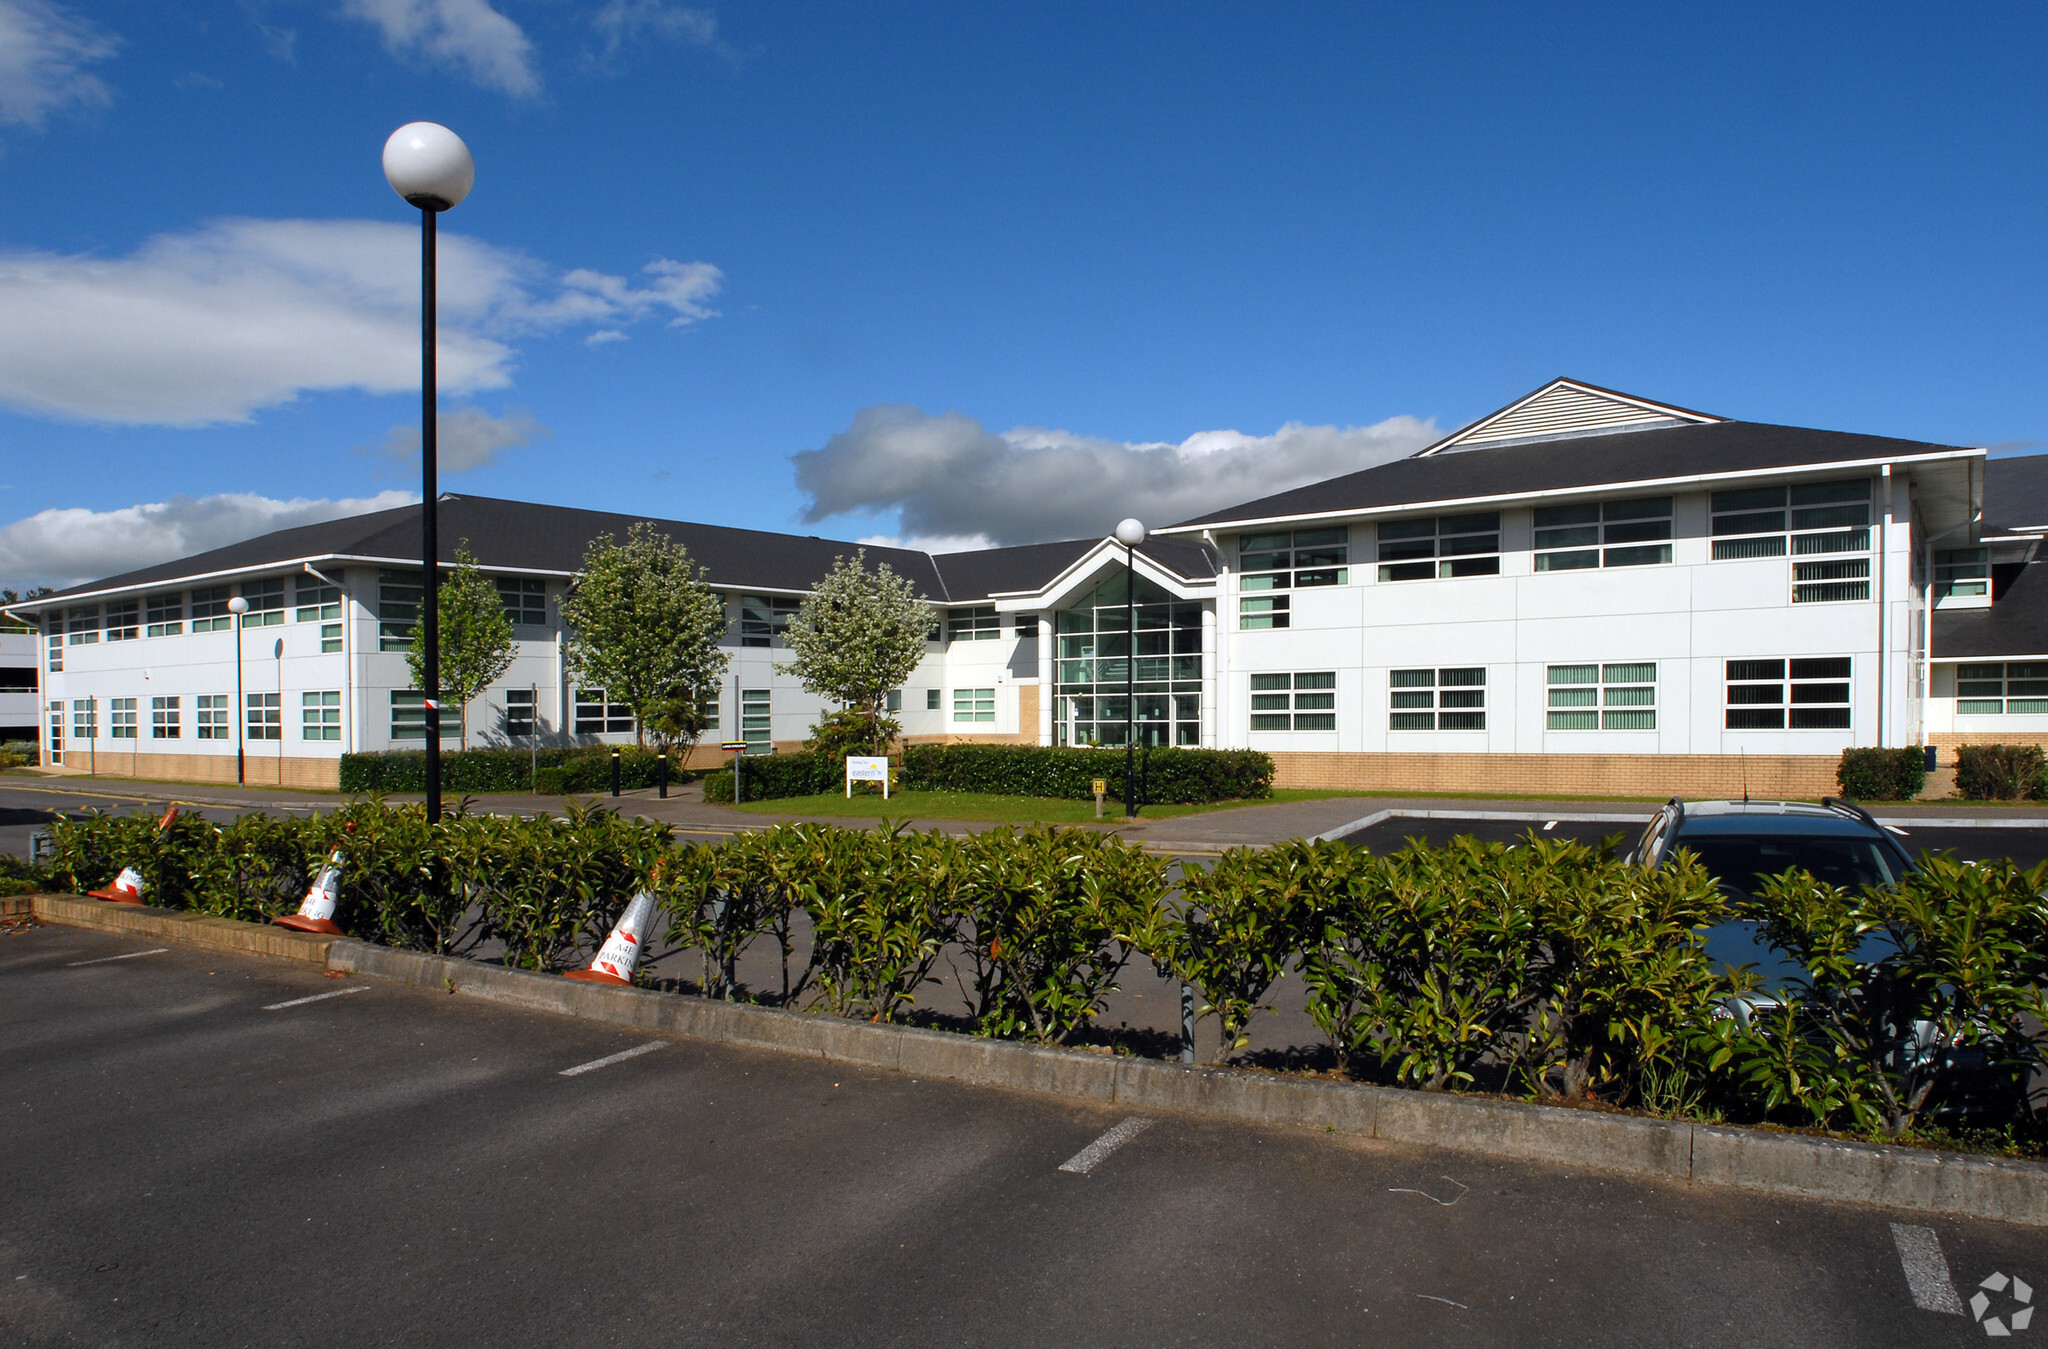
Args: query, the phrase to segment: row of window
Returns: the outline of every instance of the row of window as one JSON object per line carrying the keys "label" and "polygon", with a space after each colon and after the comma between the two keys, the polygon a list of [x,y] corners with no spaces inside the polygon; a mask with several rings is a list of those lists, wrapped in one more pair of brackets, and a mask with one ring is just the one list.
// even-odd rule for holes
{"label": "row of window", "polygon": [[1965,663],[1957,667],[1957,713],[1969,715],[2030,714],[2048,713],[2048,662]]}
{"label": "row of window", "polygon": [[[315,741],[340,740],[340,691],[319,691],[300,694],[301,738]],[[230,694],[192,695],[189,708],[194,739],[225,740],[232,738]],[[284,696],[278,693],[246,693],[244,732],[248,740],[278,740],[282,738]],[[148,698],[150,740],[177,740],[184,737],[186,697],[179,695]],[[142,699],[135,697],[106,699],[107,739],[136,740],[142,737]],[[99,738],[99,704],[95,698],[70,700],[70,737],[75,740],[91,740]],[[64,738],[66,704],[60,699],[49,704],[52,749],[60,747]]]}
{"label": "row of window", "polygon": [[[1731,730],[1844,729],[1851,727],[1851,657],[1727,661],[1725,665],[1724,727]],[[1546,731],[1648,731],[1657,729],[1657,664],[1651,661],[1547,665],[1545,727]],[[1469,731],[1486,729],[1487,670],[1483,666],[1389,670],[1389,731]],[[1253,731],[1336,730],[1333,672],[1252,675],[1250,726]],[[1961,667],[1983,673],[1983,681],[1958,691],[1984,693],[1985,710],[1998,710],[1988,695],[2020,690],[2022,710],[2048,711],[2048,663]],[[2019,670],[1993,685],[1989,672]]]}

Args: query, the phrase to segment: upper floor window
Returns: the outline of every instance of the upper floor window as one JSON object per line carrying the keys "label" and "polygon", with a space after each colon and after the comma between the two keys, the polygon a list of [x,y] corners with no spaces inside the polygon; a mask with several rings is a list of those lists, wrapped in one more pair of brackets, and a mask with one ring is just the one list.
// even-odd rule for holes
{"label": "upper floor window", "polygon": [[182,592],[170,592],[147,596],[145,612],[146,635],[150,637],[177,635],[182,632],[184,613],[184,598]]}
{"label": "upper floor window", "polygon": [[1242,536],[1239,545],[1240,590],[1254,591],[1341,585],[1348,583],[1348,529],[1342,526]]}
{"label": "upper floor window", "polygon": [[227,605],[231,597],[229,587],[223,586],[194,589],[191,593],[191,631],[195,633],[218,630],[229,630],[233,620]]}
{"label": "upper floor window", "polygon": [[137,639],[140,633],[140,601],[133,598],[109,601],[106,607],[105,629],[107,642]]}
{"label": "upper floor window", "polygon": [[1534,513],[1535,570],[1540,572],[1662,564],[1672,561],[1672,497],[1661,497],[1539,508]]}
{"label": "upper floor window", "polygon": [[741,600],[740,623],[740,644],[747,647],[769,647],[775,638],[783,635],[790,621],[798,611],[800,601],[794,598],[744,595]]}
{"label": "upper floor window", "polygon": [[72,645],[97,644],[100,639],[100,610],[98,605],[72,607],[68,612],[68,642]]}
{"label": "upper floor window", "polygon": [[1934,582],[1937,599],[1989,596],[1990,590],[1990,573],[1987,547],[1937,550],[1935,554]]}
{"label": "upper floor window", "polygon": [[242,620],[244,626],[268,626],[282,624],[285,619],[285,591],[284,578],[278,577],[244,582],[240,590],[249,607]]}
{"label": "upper floor window", "polygon": [[64,668],[63,661],[63,622],[60,614],[46,617],[46,669],[51,672],[62,672]]}
{"label": "upper floor window", "polygon": [[545,626],[547,622],[546,609],[546,582],[543,578],[499,576],[494,580],[507,620],[515,625],[534,626]]}
{"label": "upper floor window", "polygon": [[296,622],[334,621],[340,619],[340,588],[308,575],[302,575],[295,580]]}
{"label": "upper floor window", "polygon": [[1490,575],[1499,574],[1499,513],[1485,513],[1380,522],[1376,527],[1378,580],[1387,581]]}
{"label": "upper floor window", "polygon": [[1870,479],[1857,479],[1712,493],[1713,559],[1726,560],[1786,556],[1813,559],[1794,563],[1792,600],[1796,603],[1865,600],[1870,599]]}
{"label": "upper floor window", "polygon": [[[414,626],[418,619],[424,595],[422,573],[382,571],[379,577],[378,619],[379,623],[379,650],[384,651],[405,651],[410,648]],[[417,736],[404,738],[424,738],[424,729]]]}
{"label": "upper floor window", "polygon": [[972,608],[950,611],[947,618],[947,641],[995,640],[1001,636],[1001,622],[994,606],[977,606]]}

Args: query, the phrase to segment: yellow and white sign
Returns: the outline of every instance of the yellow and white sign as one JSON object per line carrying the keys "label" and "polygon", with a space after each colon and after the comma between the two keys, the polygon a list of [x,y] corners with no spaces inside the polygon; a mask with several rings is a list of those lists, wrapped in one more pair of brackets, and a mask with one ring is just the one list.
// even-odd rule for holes
{"label": "yellow and white sign", "polygon": [[877,756],[846,756],[846,795],[850,800],[852,785],[857,781],[869,781],[882,783],[885,801],[889,798],[889,761],[887,757]]}

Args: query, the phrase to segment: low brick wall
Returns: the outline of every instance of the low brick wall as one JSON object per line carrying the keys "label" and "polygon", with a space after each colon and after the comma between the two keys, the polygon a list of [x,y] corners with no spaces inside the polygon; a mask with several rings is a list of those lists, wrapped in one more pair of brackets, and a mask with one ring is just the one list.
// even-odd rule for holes
{"label": "low brick wall", "polygon": [[1836,756],[1436,754],[1274,752],[1276,788],[1350,790],[1395,794],[1406,792],[1459,792],[1525,795],[1601,795],[1647,797],[1741,797],[1746,789],[1750,797],[1810,799],[1838,792]]}
{"label": "low brick wall", "polygon": [[[103,743],[96,756],[76,747],[65,751],[62,763],[67,770],[90,771],[97,777],[204,783],[232,784],[236,782],[236,760],[234,755],[148,753],[107,749]],[[339,789],[339,759],[278,755],[265,746],[252,746],[245,758],[246,784],[330,791]]]}

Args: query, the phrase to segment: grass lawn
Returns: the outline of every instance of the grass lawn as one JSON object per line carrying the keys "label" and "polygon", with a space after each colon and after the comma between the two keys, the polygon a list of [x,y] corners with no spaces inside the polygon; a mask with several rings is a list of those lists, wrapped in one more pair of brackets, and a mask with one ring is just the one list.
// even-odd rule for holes
{"label": "grass lawn", "polygon": [[[1096,820],[1093,801],[967,793],[897,791],[885,802],[879,793],[857,794],[849,801],[841,792],[745,803],[739,810],[766,815],[804,815],[864,818],[972,820],[976,821],[1085,823]],[[1275,790],[1269,798],[1198,805],[1147,805],[1141,809],[1141,819],[1159,819],[1248,806],[1361,795],[1343,791]],[[1122,821],[1122,804],[1112,800],[1104,803],[1104,823],[1112,824]]]}

